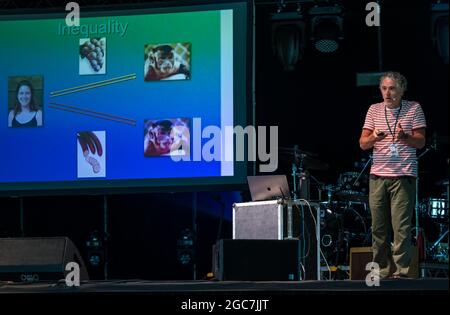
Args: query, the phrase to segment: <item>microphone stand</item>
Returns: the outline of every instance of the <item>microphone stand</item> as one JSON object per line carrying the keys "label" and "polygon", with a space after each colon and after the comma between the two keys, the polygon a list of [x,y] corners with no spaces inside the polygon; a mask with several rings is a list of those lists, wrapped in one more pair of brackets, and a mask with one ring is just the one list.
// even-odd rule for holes
{"label": "microphone stand", "polygon": [[299,157],[299,167],[297,168],[298,172],[296,174],[298,177],[298,184],[296,188],[295,195],[296,193],[296,199],[299,198],[309,199],[309,198],[308,194],[303,194],[303,188],[308,176],[308,172],[304,170],[304,160],[307,155],[302,153],[301,153]]}
{"label": "microphone stand", "polygon": [[[292,165],[292,174],[291,174],[293,181],[293,196],[295,201],[298,197],[297,192],[297,172],[300,167],[300,171],[301,169],[302,165],[302,161],[301,154],[299,158],[298,151],[298,145],[294,145],[293,151],[294,153],[294,159]],[[300,160],[300,166],[298,169],[297,165],[297,161],[299,161]]]}
{"label": "microphone stand", "polygon": [[297,172],[297,167],[294,161],[292,164],[292,173],[291,175],[293,179],[293,195],[295,201],[297,198],[297,186],[296,182]]}

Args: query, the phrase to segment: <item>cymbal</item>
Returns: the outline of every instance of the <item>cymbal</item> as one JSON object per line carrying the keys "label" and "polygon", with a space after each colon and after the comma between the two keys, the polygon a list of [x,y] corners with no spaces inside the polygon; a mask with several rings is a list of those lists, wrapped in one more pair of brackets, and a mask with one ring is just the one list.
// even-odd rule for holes
{"label": "cymbal", "polygon": [[446,135],[440,135],[434,134],[427,138],[427,143],[431,144],[435,143],[442,144],[448,144],[449,142],[449,137]]}
{"label": "cymbal", "polygon": [[369,199],[367,195],[363,195],[347,193],[339,193],[337,194],[336,195],[338,200],[343,201],[357,202],[361,202],[368,203]]}
{"label": "cymbal", "polygon": [[319,154],[315,153],[299,149],[300,148],[292,147],[279,147],[279,152],[282,154],[289,154],[289,153],[293,155],[295,154],[300,155],[302,154],[313,157],[317,157],[318,155]]}
{"label": "cymbal", "polygon": [[328,170],[330,166],[326,163],[315,158],[307,156],[303,156],[301,157],[297,156],[292,153],[285,153],[281,152],[280,155],[280,159],[285,162],[289,162],[290,163],[295,162],[296,165],[299,165],[301,161],[304,168],[308,170]]}
{"label": "cymbal", "polygon": [[444,136],[440,135],[440,136],[435,133],[434,134],[427,138],[426,141],[427,146],[432,149],[436,151],[440,151],[442,150],[442,146],[447,147],[447,146],[449,143],[449,137],[445,135]]}
{"label": "cymbal", "polygon": [[305,158],[304,156],[303,164],[306,169],[317,170],[327,170],[330,168],[329,164],[326,163],[317,159],[316,159],[306,156]]}
{"label": "cymbal", "polygon": [[440,186],[448,186],[449,184],[449,179],[447,178],[448,179],[444,179],[436,182],[435,185]]}
{"label": "cymbal", "polygon": [[325,185],[323,188],[324,191],[334,192],[339,190],[339,187],[337,185],[327,184],[329,185]]}
{"label": "cymbal", "polygon": [[279,147],[280,157],[281,155],[283,160],[289,160],[289,162],[295,161],[296,164],[303,162],[302,164],[305,169],[314,170],[328,170],[330,166],[326,163],[315,158],[319,155],[319,154],[299,149],[295,146],[296,147]]}

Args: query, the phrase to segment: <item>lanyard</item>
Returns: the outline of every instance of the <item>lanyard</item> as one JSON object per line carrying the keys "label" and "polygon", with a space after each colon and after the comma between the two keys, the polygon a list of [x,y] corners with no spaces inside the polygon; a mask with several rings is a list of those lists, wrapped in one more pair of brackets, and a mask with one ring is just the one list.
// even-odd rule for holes
{"label": "lanyard", "polygon": [[385,115],[386,123],[388,127],[389,131],[393,138],[392,139],[393,144],[395,141],[395,136],[396,128],[399,116],[402,108],[403,102],[402,100],[400,104],[399,111],[397,113],[395,123],[392,132],[390,125],[388,121],[386,105],[385,108]]}

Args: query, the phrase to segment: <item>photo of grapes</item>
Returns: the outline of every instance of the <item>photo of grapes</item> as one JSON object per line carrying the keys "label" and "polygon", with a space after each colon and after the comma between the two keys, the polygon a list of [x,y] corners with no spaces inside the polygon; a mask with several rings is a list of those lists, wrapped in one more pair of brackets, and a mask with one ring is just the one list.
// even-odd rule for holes
{"label": "photo of grapes", "polygon": [[85,75],[106,74],[106,37],[101,38],[83,38],[79,40],[79,56],[80,54],[79,63],[79,75]]}

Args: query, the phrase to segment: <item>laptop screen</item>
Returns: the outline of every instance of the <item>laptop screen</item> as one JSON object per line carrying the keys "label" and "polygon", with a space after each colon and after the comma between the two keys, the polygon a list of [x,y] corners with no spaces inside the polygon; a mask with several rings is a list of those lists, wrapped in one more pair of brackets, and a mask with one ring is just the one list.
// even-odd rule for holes
{"label": "laptop screen", "polygon": [[278,198],[290,198],[290,194],[287,179],[285,175],[265,175],[263,176],[248,176],[247,178],[252,200],[253,201],[272,200]]}

